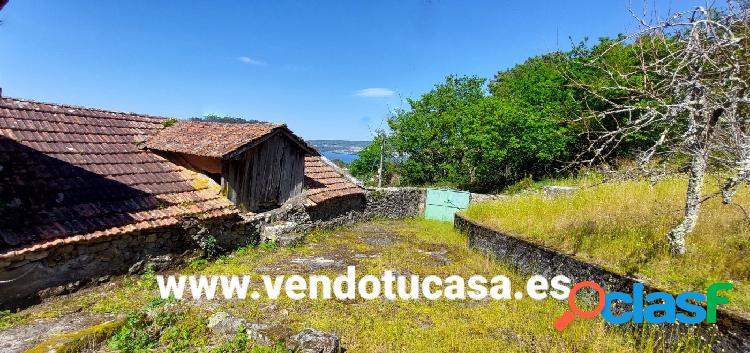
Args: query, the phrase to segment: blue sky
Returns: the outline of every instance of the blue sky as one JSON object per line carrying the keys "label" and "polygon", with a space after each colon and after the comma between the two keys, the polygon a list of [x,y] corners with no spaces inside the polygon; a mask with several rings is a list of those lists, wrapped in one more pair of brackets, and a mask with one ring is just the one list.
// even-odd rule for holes
{"label": "blue sky", "polygon": [[[636,27],[628,9],[629,0],[479,1],[61,1],[11,0],[0,15],[0,86],[6,96],[184,118],[212,113],[287,123],[291,129],[307,139],[370,139],[370,131],[381,126],[391,109],[405,106],[404,97],[417,97],[451,73],[489,77],[534,55],[570,47],[570,37],[577,41],[631,31]],[[687,8],[705,1],[656,0],[658,12]]]}

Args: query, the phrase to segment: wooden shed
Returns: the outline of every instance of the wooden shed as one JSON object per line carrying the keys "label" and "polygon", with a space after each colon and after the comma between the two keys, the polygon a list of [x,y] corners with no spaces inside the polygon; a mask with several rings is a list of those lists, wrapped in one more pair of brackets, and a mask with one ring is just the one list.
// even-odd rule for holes
{"label": "wooden shed", "polygon": [[204,173],[221,185],[223,194],[241,209],[254,212],[276,208],[291,198],[302,193],[304,182],[305,155],[318,155],[317,151],[308,145],[283,125],[263,123],[243,124],[210,123],[198,122],[177,122],[162,130],[146,142],[147,148],[157,151],[173,162]]}

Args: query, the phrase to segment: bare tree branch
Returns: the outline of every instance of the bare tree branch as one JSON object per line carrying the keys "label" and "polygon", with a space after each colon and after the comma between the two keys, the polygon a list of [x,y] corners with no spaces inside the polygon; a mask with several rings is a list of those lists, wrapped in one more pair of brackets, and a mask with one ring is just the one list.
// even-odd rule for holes
{"label": "bare tree branch", "polygon": [[[686,155],[691,157],[683,220],[667,234],[674,254],[684,254],[686,236],[695,228],[702,202],[721,193],[725,204],[730,204],[740,184],[750,181],[750,20],[747,5],[730,0],[726,8],[698,7],[686,12],[677,12],[664,19],[652,20],[630,11],[641,27],[633,34],[620,37],[607,48],[581,63],[585,67],[605,75],[606,83],[571,79],[577,87],[589,94],[583,100],[588,113],[574,121],[584,128],[582,135],[590,143],[578,156],[576,163],[590,165],[607,161],[628,137],[646,134],[656,137],[652,145],[640,153],[638,160],[644,170],[656,155],[665,158],[676,155]],[[706,198],[701,197],[708,168],[719,167],[724,175],[732,175],[724,181],[719,192]],[[619,68],[605,59],[614,47],[635,50],[636,63]],[[599,102],[593,107],[589,101]]]}

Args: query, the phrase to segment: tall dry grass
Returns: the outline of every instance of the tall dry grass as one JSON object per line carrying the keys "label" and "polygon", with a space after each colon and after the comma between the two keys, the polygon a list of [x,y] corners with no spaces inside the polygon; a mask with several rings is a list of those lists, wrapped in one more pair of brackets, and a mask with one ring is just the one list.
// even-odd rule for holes
{"label": "tall dry grass", "polygon": [[[736,289],[730,294],[730,308],[750,313],[750,222],[739,206],[722,204],[719,196],[704,202],[697,227],[687,239],[687,254],[680,258],[670,257],[666,236],[669,229],[680,221],[686,185],[684,179],[674,178],[661,181],[653,185],[645,181],[615,182],[592,186],[583,181],[581,190],[572,195],[549,199],[538,193],[517,195],[507,200],[488,202],[471,206],[464,214],[472,219],[496,229],[517,234],[619,272],[637,276],[665,289],[677,292],[686,291],[704,291],[710,283],[718,281],[733,281]],[[735,197],[735,202],[750,212],[750,190],[745,186]],[[706,196],[718,190],[716,183],[710,183],[705,191]]]}

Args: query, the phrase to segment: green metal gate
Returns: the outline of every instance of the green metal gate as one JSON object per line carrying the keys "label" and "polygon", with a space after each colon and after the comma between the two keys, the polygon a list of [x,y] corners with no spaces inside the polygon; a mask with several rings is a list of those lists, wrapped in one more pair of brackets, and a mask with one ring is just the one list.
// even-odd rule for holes
{"label": "green metal gate", "polygon": [[452,221],[454,220],[454,214],[458,211],[468,207],[470,199],[470,193],[468,192],[449,189],[443,189],[431,188],[427,190],[425,204],[425,218],[437,220]]}

